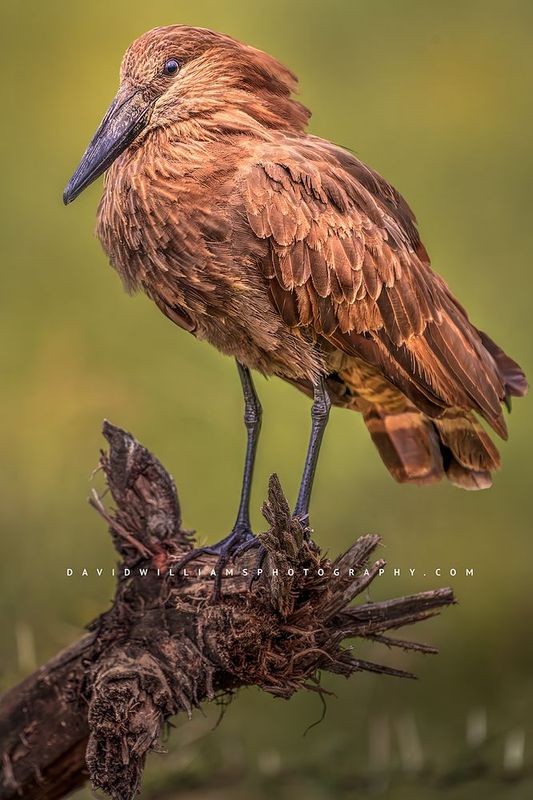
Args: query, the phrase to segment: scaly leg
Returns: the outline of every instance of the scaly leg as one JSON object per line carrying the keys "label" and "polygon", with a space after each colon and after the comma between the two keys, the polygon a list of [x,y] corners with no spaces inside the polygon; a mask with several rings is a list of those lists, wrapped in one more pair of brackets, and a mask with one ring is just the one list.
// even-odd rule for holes
{"label": "scaly leg", "polygon": [[252,536],[249,512],[250,512],[250,497],[255,460],[261,425],[262,410],[260,402],[257,396],[249,369],[237,361],[237,367],[243,390],[245,405],[244,421],[247,431],[247,445],[240,501],[237,517],[231,536],[234,532],[239,531],[245,533],[247,537]]}
{"label": "scaly leg", "polygon": [[177,565],[178,570],[197,557],[202,554],[218,555],[219,559],[216,566],[217,576],[215,584],[215,593],[219,594],[223,568],[230,558],[240,550],[244,550],[254,545],[255,539],[251,529],[250,516],[250,498],[254,466],[261,425],[262,409],[256,393],[249,369],[237,361],[237,367],[243,390],[245,405],[244,421],[247,431],[247,444],[240,501],[236,520],[232,530],[229,535],[216,544],[195,549],[186,555]]}
{"label": "scaly leg", "polygon": [[324,378],[320,377],[314,385],[313,403],[311,411],[312,425],[310,438],[300,488],[294,512],[294,516],[307,526],[308,523],[310,498],[322,439],[328,421],[331,404]]}

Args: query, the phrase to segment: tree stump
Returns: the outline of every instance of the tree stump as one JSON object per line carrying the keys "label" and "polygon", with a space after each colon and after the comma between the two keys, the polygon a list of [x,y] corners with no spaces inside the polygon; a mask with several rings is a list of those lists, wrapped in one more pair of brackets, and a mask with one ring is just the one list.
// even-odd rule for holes
{"label": "tree stump", "polygon": [[408,679],[414,674],[357,658],[345,641],[357,637],[423,653],[436,653],[433,647],[389,637],[386,632],[424,620],[455,601],[449,587],[382,602],[349,603],[367,588],[385,562],[368,563],[381,538],[375,535],[363,536],[333,562],[323,556],[300,523],[292,518],[277,477],[272,475],[263,512],[269,527],[260,537],[267,552],[260,575],[251,583],[257,558],[252,550],[244,553],[225,568],[219,598],[213,591],[217,558],[202,555],[176,574],[173,568],[193,546],[193,536],[182,528],[180,507],[173,480],[156,458],[128,433],[106,422],[103,431],[110,449],[99,459],[116,508],[108,512],[95,492],[90,501],[106,520],[121,561],[113,607],[88,626],[89,633],[0,698],[0,800],[22,797],[51,800],[64,796],[89,778],[94,788],[103,790],[115,800],[131,798],[139,791],[147,752],[156,747],[166,719],[180,712],[190,715],[196,706],[251,684],[283,699],[302,689],[321,693],[320,672],[348,675],[365,670]]}

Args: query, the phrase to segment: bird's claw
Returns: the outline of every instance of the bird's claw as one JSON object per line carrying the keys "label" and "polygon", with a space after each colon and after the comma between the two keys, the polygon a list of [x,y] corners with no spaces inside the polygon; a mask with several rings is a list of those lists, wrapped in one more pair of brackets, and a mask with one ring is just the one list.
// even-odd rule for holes
{"label": "bird's claw", "polygon": [[[259,547],[260,551],[255,567],[256,574],[266,555],[266,550],[259,540],[247,526],[236,526],[229,535],[216,544],[195,548],[185,555],[175,566],[176,571],[180,570],[193,560],[202,555],[214,555],[219,557],[215,568],[216,574],[213,592],[213,600],[220,600],[222,584],[222,573],[224,568],[229,561],[236,558],[253,547]],[[258,574],[252,575],[247,587],[250,588]]]}

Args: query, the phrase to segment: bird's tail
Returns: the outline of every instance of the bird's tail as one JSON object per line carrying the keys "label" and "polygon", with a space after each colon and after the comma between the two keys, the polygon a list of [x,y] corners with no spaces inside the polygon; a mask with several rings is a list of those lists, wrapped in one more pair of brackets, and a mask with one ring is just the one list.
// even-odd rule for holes
{"label": "bird's tail", "polygon": [[490,353],[494,360],[498,369],[506,394],[506,404],[510,405],[510,397],[514,396],[517,397],[525,396],[528,391],[528,384],[524,373],[521,367],[502,350],[488,335],[482,331],[478,331],[482,342],[486,350]]}
{"label": "bird's tail", "polygon": [[465,489],[475,490],[488,488],[492,485],[491,471],[498,469],[500,464],[499,453],[487,434],[472,414],[461,410],[448,410],[441,419],[432,420],[416,409],[391,414],[376,406],[363,415],[374,443],[385,465],[394,478],[401,483],[431,484],[437,482],[445,477],[455,485]]}

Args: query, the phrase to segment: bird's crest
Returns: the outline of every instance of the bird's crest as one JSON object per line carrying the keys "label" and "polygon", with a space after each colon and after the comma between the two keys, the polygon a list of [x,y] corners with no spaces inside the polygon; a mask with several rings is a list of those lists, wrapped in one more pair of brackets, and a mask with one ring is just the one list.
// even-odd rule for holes
{"label": "bird's crest", "polygon": [[238,41],[229,36],[206,29],[179,25],[154,28],[140,37],[128,49],[122,61],[121,78],[144,88],[149,84],[151,75],[167,57],[174,56],[178,61],[183,71],[178,104],[184,117],[188,113],[196,118],[208,111],[212,113],[218,107],[228,112],[244,110],[262,126],[299,132],[305,130],[311,112],[292,97],[299,87],[295,74],[269,54]]}

